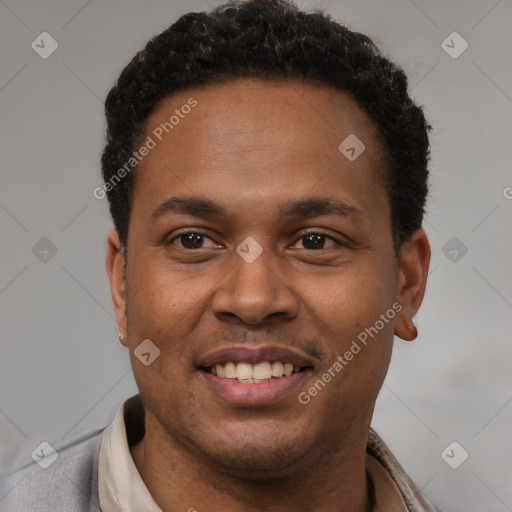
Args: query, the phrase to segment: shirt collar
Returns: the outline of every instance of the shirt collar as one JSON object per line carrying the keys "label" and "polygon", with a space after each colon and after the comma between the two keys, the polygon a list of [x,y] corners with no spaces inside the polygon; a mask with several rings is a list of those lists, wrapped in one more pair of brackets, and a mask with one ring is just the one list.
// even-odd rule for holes
{"label": "shirt collar", "polygon": [[140,409],[138,409],[139,395],[135,395],[124,402],[118,409],[111,424],[104,430],[100,444],[98,468],[98,490],[100,507],[103,512],[139,512],[143,510],[147,512],[162,512],[161,508],[154,501],[136,467],[130,452],[127,433],[133,442],[134,432],[140,432]]}

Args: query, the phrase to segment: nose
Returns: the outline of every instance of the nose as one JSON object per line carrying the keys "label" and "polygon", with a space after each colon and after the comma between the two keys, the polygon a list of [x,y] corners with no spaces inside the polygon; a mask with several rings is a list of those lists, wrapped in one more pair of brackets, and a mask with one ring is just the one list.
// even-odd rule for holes
{"label": "nose", "polygon": [[253,261],[249,263],[236,253],[233,254],[233,268],[221,282],[214,295],[212,306],[215,316],[220,319],[239,323],[255,325],[260,324],[270,317],[275,318],[291,319],[297,315],[298,303],[296,296],[286,283],[284,273],[277,268],[275,255],[268,249],[264,249],[260,255]]}

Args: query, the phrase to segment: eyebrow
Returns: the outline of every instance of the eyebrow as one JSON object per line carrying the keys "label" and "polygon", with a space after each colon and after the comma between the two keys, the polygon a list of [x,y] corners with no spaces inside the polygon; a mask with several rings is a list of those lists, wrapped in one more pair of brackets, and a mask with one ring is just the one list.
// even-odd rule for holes
{"label": "eyebrow", "polygon": [[150,219],[154,220],[166,214],[172,213],[185,215],[198,216],[225,216],[227,212],[225,208],[220,204],[214,201],[200,197],[172,197],[163,201],[153,212]]}
{"label": "eyebrow", "polygon": [[[364,213],[360,210],[338,199],[318,197],[308,197],[310,198],[295,200],[288,200],[279,206],[278,211],[280,216],[286,218],[294,217],[299,218],[310,218],[322,216],[332,216],[349,217],[355,220],[364,217]],[[168,198],[158,205],[151,215],[151,219],[155,220],[164,215],[172,213],[200,217],[227,217],[227,211],[225,207],[219,203],[209,199],[202,197],[195,196],[191,197],[176,197]]]}

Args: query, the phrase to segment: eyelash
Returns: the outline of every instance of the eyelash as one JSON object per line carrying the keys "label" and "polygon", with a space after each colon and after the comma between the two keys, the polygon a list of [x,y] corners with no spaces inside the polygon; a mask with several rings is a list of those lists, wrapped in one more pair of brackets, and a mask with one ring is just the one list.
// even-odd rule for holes
{"label": "eyelash", "polygon": [[[336,246],[349,247],[347,243],[340,242],[331,236],[327,234],[320,231],[308,231],[310,232],[305,232],[296,240],[298,241],[305,238],[309,235],[319,235],[325,237],[326,241],[328,239],[334,242]],[[188,234],[195,234],[209,239],[213,241],[207,234],[200,231],[192,230],[188,231],[182,232],[174,237],[168,241],[166,245],[171,245],[173,241],[179,238]],[[316,252],[327,249],[325,248],[321,248],[319,249],[303,249]],[[181,249],[189,251],[199,250],[203,248],[193,249],[178,247]]]}

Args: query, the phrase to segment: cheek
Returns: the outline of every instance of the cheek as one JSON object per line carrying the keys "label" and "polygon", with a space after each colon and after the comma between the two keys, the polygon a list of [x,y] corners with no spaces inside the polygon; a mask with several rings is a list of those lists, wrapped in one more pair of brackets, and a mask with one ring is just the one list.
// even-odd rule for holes
{"label": "cheek", "polygon": [[[308,277],[303,280],[303,290],[308,290],[304,295],[305,316],[310,317],[309,321],[316,326],[317,332],[325,341],[326,351],[322,371],[326,372],[330,369],[335,375],[333,389],[337,388],[339,393],[344,393],[348,388],[354,398],[361,390],[361,396],[376,394],[387,371],[392,347],[395,312],[392,308],[394,293],[391,278],[386,276],[382,266],[374,260],[370,264],[352,267],[328,278],[314,279]],[[334,369],[335,361],[339,363]]]}
{"label": "cheek", "polygon": [[391,306],[394,290],[391,285],[391,280],[385,278],[379,264],[374,261],[367,264],[354,264],[325,276],[305,275],[301,280],[301,293],[304,304],[323,320],[323,325],[331,327],[334,333],[338,332],[355,336],[360,332],[371,325]]}
{"label": "cheek", "polygon": [[165,262],[161,263],[155,258],[147,258],[148,264],[138,267],[132,273],[133,279],[128,279],[127,285],[129,308],[129,325],[141,335],[148,337],[153,336],[158,339],[171,339],[179,336],[179,332],[186,332],[193,321],[191,315],[205,299],[205,281],[199,276],[193,277],[189,274],[170,268]]}
{"label": "cheek", "polygon": [[[172,386],[181,396],[185,393],[187,374],[192,372],[191,346],[187,341],[199,320],[195,313],[204,298],[205,287],[200,285],[197,279],[188,279],[176,272],[171,272],[162,265],[153,264],[142,267],[134,268],[127,281],[128,338],[130,346],[130,355],[135,379],[142,392],[162,393],[161,383],[173,383]],[[137,347],[148,338],[159,350],[158,357],[147,366],[137,358]]]}

